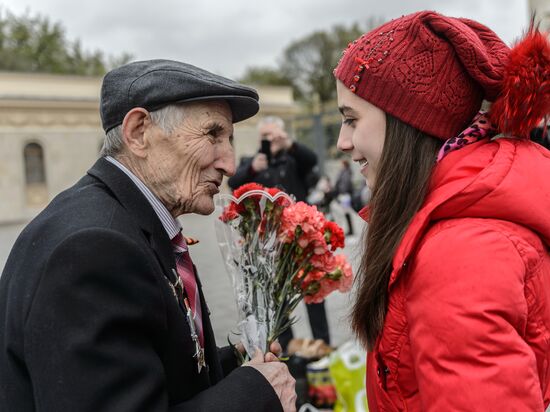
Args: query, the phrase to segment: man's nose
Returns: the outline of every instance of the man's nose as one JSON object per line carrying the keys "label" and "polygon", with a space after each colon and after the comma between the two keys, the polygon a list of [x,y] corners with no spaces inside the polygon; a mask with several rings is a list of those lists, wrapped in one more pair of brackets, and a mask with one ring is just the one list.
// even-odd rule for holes
{"label": "man's nose", "polygon": [[217,168],[221,170],[223,174],[230,177],[234,175],[236,171],[236,164],[235,155],[233,150],[221,156],[218,162]]}

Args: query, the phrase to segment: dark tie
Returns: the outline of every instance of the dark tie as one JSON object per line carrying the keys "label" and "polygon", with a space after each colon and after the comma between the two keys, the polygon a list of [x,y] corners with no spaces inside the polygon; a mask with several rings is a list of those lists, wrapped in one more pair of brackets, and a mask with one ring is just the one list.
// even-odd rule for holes
{"label": "dark tie", "polygon": [[195,277],[193,265],[188,251],[187,244],[181,233],[178,233],[172,240],[172,242],[174,249],[177,271],[182,281],[193,315],[195,326],[197,330],[201,346],[204,347],[204,340],[202,320],[202,314],[197,282]]}

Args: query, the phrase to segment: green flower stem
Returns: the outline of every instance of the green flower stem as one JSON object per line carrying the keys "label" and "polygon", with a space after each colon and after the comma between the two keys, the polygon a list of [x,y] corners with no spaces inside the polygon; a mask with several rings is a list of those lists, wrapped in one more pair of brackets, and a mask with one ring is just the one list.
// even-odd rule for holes
{"label": "green flower stem", "polygon": [[[272,342],[285,330],[292,325],[293,321],[290,320],[290,315],[294,310],[303,297],[300,290],[296,288],[293,284],[294,279],[303,267],[309,264],[310,253],[293,272],[292,276],[287,277],[280,295],[280,303],[277,299],[278,305],[275,318],[275,325],[272,332],[268,336],[267,348],[269,348]],[[290,287],[294,292],[290,300],[285,299],[289,292]],[[289,319],[282,325],[283,319]]]}

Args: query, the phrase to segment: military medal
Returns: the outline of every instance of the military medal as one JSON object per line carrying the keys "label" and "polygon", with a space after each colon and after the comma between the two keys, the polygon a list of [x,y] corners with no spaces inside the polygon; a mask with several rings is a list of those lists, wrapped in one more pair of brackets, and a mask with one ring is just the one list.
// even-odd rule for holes
{"label": "military medal", "polygon": [[186,315],[187,319],[191,332],[191,337],[195,344],[195,354],[192,356],[197,360],[198,373],[200,374],[202,368],[206,366],[204,350],[201,345],[194,321],[193,314],[186,296],[183,299],[186,310]]}
{"label": "military medal", "polygon": [[195,345],[195,352],[193,356],[196,359],[199,375],[202,369],[202,368],[206,366],[204,349],[201,345],[194,320],[193,314],[188,299],[184,294],[184,288],[181,279],[175,270],[172,269],[177,280],[173,283],[169,282],[174,295],[179,303],[182,299],[185,307],[186,317],[191,333],[191,337]]}
{"label": "military medal", "polygon": [[169,279],[168,282],[177,301],[179,302],[181,298],[183,295],[183,284],[180,277],[179,276],[175,270],[176,269],[172,269],[172,271],[176,278],[176,280],[173,284]]}

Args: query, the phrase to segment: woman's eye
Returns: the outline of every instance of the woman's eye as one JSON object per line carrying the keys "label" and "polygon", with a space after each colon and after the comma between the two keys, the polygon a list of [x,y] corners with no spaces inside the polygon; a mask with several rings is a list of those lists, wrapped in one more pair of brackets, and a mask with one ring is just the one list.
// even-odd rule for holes
{"label": "woman's eye", "polygon": [[347,118],[343,120],[343,122],[345,125],[352,126],[355,121],[355,119],[351,118]]}

